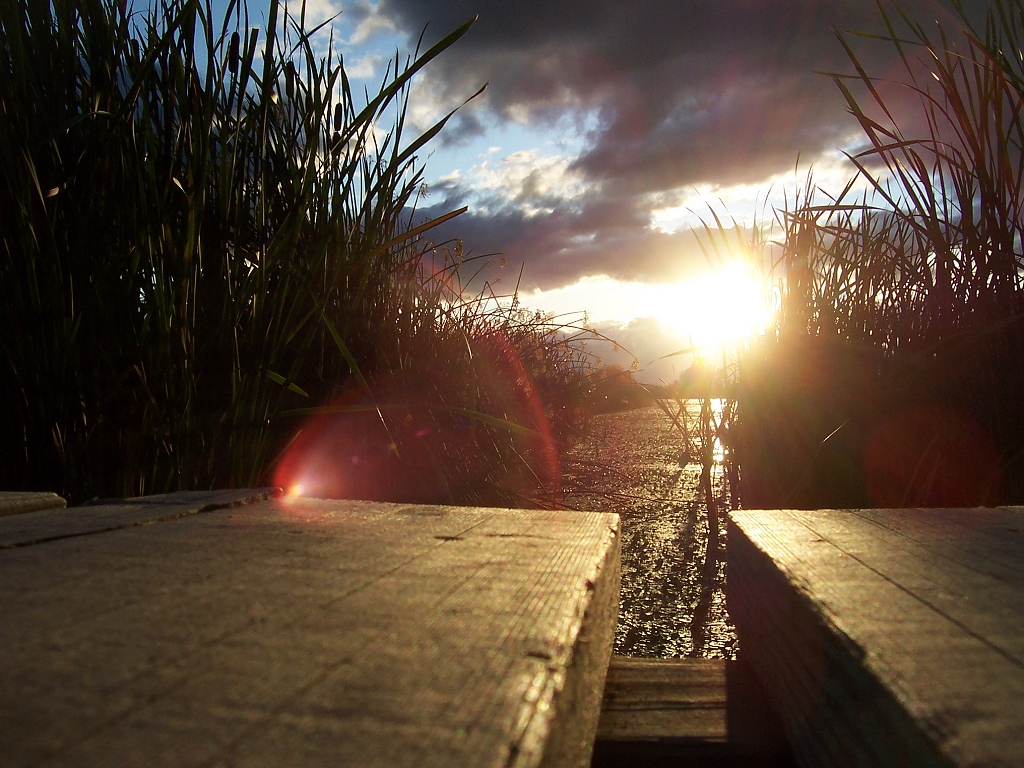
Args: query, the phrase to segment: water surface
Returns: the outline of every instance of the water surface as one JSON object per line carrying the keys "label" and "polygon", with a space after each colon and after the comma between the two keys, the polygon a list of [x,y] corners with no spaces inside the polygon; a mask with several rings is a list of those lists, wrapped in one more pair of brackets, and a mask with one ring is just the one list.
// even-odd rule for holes
{"label": "water surface", "polygon": [[[704,573],[708,524],[705,508],[699,491],[700,464],[686,462],[683,437],[660,407],[654,407],[597,416],[590,437],[571,452],[563,468],[564,505],[572,509],[619,512],[622,522],[622,584],[620,618],[615,639],[615,653],[633,656],[735,658],[736,634],[726,612],[724,593],[724,561]],[[720,552],[725,553],[724,508],[719,534]],[[716,466],[715,492],[722,493],[722,470]]]}

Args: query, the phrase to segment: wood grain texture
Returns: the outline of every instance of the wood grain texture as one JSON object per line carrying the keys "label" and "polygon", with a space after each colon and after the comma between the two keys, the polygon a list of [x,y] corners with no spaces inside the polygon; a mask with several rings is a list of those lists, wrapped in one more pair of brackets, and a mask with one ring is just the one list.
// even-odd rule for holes
{"label": "wood grain texture", "polygon": [[975,510],[750,511],[732,513],[729,532],[728,602],[743,647],[773,696],[797,755],[804,765],[1019,766],[1024,748],[1024,515],[1020,509]]}
{"label": "wood grain texture", "polygon": [[0,492],[0,517],[15,515],[49,509],[66,507],[66,501],[60,496],[51,492]]}
{"label": "wood grain texture", "polygon": [[557,742],[565,765],[586,765],[596,723],[618,601],[618,518],[614,515],[377,504],[365,502],[268,500],[242,506],[0,550],[0,643],[5,655],[5,674],[0,680],[0,750],[5,765],[272,766],[364,765],[539,766],[549,745]]}
{"label": "wood grain texture", "polygon": [[[278,488],[262,488],[219,491],[185,491],[69,508],[45,508],[41,511],[0,520],[0,549],[28,546],[68,538],[105,532],[127,527],[150,524],[267,499],[278,492]],[[55,504],[50,507],[64,507]]]}
{"label": "wood grain texture", "polygon": [[717,659],[647,659],[616,656],[612,660],[607,677],[598,732],[598,740],[619,741],[654,740],[668,738],[721,742],[727,740],[727,721],[726,660]]}
{"label": "wood grain texture", "polygon": [[613,655],[608,671],[593,763],[594,768],[623,768],[664,766],[714,768],[768,768],[794,768],[795,764],[778,720],[768,708],[764,691],[747,663],[742,660],[634,658]]}

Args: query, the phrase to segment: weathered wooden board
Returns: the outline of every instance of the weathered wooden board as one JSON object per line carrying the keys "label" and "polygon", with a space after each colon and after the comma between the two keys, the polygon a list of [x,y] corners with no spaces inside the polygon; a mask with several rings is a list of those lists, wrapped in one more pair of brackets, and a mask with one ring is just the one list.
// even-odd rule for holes
{"label": "weathered wooden board", "polygon": [[727,693],[726,688],[726,661],[711,659],[651,659],[614,656],[608,670],[597,739],[612,741],[631,741],[667,738],[684,738],[706,741],[725,742],[727,737],[726,720]]}
{"label": "weathered wooden board", "polygon": [[719,659],[660,659],[613,656],[608,671],[593,763],[594,768],[674,766],[776,766],[790,768],[795,765],[779,723],[766,704],[763,690],[745,662]]}
{"label": "weathered wooden board", "polygon": [[417,506],[317,500],[270,500],[183,516],[172,513],[206,506],[196,498],[137,516],[130,510],[107,510],[92,534],[55,538],[50,518],[0,552],[0,637],[5,673],[0,678],[0,753],[4,766],[379,765],[498,766],[585,765],[589,760],[618,608],[618,518],[607,514]]}
{"label": "weathered wooden board", "polygon": [[1024,755],[1024,509],[1006,508],[961,510],[748,511],[731,513],[727,599],[742,647],[772,696],[798,758],[803,765],[1020,766]]}
{"label": "weathered wooden board", "polygon": [[66,506],[66,501],[60,496],[51,492],[0,492],[0,517],[54,508],[62,508]]}
{"label": "weathered wooden board", "polygon": [[41,507],[42,512],[0,520],[0,549],[32,545],[68,538],[105,532],[127,527],[150,524],[267,499],[279,489],[273,488],[202,492],[187,491],[143,497],[135,499],[114,500],[107,504],[88,505],[67,509]]}

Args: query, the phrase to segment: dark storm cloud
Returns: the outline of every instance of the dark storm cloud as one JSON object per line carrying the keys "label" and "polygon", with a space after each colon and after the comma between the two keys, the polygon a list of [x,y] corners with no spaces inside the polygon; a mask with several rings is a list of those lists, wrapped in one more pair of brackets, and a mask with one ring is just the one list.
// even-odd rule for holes
{"label": "dark storm cloud", "polygon": [[[506,118],[526,112],[533,120],[555,119],[568,110],[593,110],[601,122],[593,147],[581,158],[579,167],[594,179],[613,179],[636,188],[659,188],[712,181],[759,181],[771,172],[791,165],[798,151],[810,155],[833,148],[852,128],[834,83],[813,70],[851,70],[832,30],[879,30],[882,23],[874,3],[864,0],[708,0],[570,2],[554,0],[383,0],[381,10],[413,34],[429,23],[435,37],[479,13],[479,20],[468,35],[436,62],[446,88],[467,94],[485,80],[491,81],[485,104],[490,113]],[[917,20],[925,22],[931,17],[951,21],[951,12],[938,2],[916,0],[905,4]],[[860,46],[870,68],[878,72],[892,55],[891,45]]]}
{"label": "dark storm cloud", "polygon": [[[883,25],[875,3],[864,0],[631,0],[381,0],[380,12],[414,35],[429,23],[428,43],[477,14],[480,18],[469,34],[432,65],[431,76],[449,96],[470,94],[485,80],[491,83],[481,102],[446,134],[449,142],[486,130],[487,121],[518,120],[551,125],[569,115],[596,117],[596,126],[572,169],[603,190],[580,203],[556,205],[553,215],[529,219],[509,206],[489,207],[491,215],[460,219],[467,243],[512,252],[518,257],[543,256],[544,283],[581,274],[664,275],[667,251],[678,237],[656,233],[648,229],[649,193],[702,184],[757,183],[792,168],[798,154],[808,161],[849,141],[858,131],[833,80],[813,71],[852,71],[834,30],[882,31]],[[892,45],[855,38],[854,44],[869,73],[883,76],[899,69]],[[908,0],[901,5],[928,29],[934,19],[953,29],[956,20],[947,4],[934,0]],[[888,98],[907,99],[904,92]]]}

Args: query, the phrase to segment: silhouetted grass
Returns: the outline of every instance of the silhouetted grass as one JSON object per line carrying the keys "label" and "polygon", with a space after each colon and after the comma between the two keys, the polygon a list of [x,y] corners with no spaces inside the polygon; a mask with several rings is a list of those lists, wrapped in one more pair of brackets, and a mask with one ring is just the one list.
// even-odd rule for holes
{"label": "silhouetted grass", "polygon": [[854,67],[854,75],[833,75],[865,137],[868,147],[850,158],[870,191],[856,194],[854,183],[826,201],[812,188],[782,217],[786,290],[778,334],[746,357],[742,377],[745,495],[747,505],[852,506],[972,505],[1024,499],[1024,287],[1020,278],[1024,259],[1024,121],[1024,64],[1024,3],[1000,0],[990,4],[984,31],[974,30],[963,12],[964,29],[927,28],[896,5],[882,16],[889,33],[872,41],[894,47],[904,68],[898,82],[920,109],[903,127],[887,104],[882,83],[867,73],[848,36],[839,37]]}
{"label": "silhouetted grass", "polygon": [[250,28],[246,8],[232,0],[222,20],[198,0],[165,0],[150,12],[135,12],[122,0],[5,0],[0,3],[0,269],[0,487],[56,490],[75,501],[96,496],[131,496],[177,489],[252,485],[267,482],[289,446],[326,418],[378,458],[341,492],[453,500],[518,499],[544,481],[554,444],[575,427],[587,363],[569,328],[494,301],[487,291],[469,298],[458,278],[462,249],[430,247],[422,237],[438,222],[420,222],[413,213],[423,171],[416,155],[449,119],[409,136],[405,116],[411,78],[469,30],[472,20],[404,63],[392,61],[376,94],[357,99],[339,56],[317,54],[301,8],[298,18],[272,2],[265,31]]}

